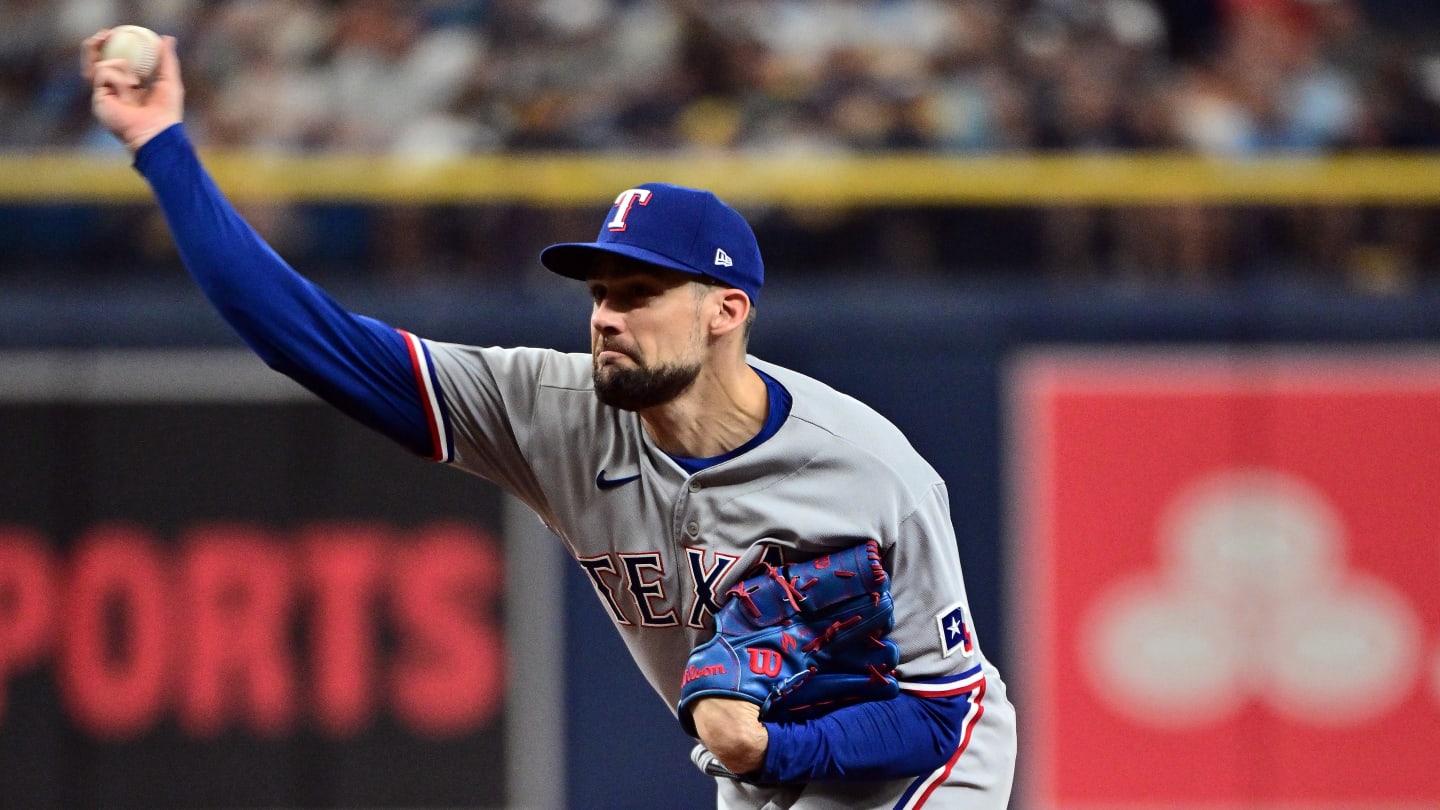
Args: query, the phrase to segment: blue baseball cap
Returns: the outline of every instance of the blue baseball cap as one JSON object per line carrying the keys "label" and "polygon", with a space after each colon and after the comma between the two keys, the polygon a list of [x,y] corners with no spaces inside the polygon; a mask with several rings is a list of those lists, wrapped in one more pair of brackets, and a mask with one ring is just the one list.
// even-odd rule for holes
{"label": "blue baseball cap", "polygon": [[763,283],[763,263],[754,233],[744,218],[709,191],[661,183],[650,183],[620,192],[594,242],[554,244],[540,253],[540,262],[551,271],[570,278],[585,280],[602,253],[616,254],[685,273],[706,276],[745,292],[754,304]]}

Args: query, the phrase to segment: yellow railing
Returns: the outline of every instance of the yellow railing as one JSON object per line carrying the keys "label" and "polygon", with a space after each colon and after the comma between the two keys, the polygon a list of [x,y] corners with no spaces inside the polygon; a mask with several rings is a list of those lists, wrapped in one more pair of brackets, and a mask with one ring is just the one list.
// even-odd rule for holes
{"label": "yellow railing", "polygon": [[[731,202],[835,206],[928,204],[1006,206],[1085,204],[1118,205],[1190,202],[1237,204],[1377,204],[1412,205],[1440,203],[1440,154],[1363,154],[1322,158],[1269,157],[1246,160],[1218,160],[1187,155],[938,157],[933,155],[803,156],[713,154],[486,156],[434,161],[354,155],[281,156],[251,153],[204,152],[204,160],[231,199],[395,203],[525,203],[545,205],[607,203],[618,190],[651,180],[711,188]],[[123,154],[0,153],[0,203],[121,203],[146,200],[149,194]]]}

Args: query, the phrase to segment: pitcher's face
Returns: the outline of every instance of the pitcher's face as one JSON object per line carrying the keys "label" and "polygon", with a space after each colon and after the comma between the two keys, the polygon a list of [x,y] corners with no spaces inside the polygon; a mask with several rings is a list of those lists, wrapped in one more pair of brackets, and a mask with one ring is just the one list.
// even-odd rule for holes
{"label": "pitcher's face", "polygon": [[600,262],[587,281],[593,302],[591,321],[592,374],[597,396],[606,404],[629,410],[639,410],[668,402],[686,390],[699,375],[706,359],[706,345],[699,306],[711,288],[692,275],[618,257],[608,257]]}

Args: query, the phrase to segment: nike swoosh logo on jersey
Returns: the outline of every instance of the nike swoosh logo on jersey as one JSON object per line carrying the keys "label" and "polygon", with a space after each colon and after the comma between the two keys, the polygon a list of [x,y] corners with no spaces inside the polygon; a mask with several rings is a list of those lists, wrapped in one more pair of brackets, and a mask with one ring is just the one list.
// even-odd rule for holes
{"label": "nike swoosh logo on jersey", "polygon": [[639,479],[641,475],[637,474],[624,477],[610,479],[605,477],[605,471],[602,469],[598,474],[596,480],[596,486],[601,490],[610,490],[624,485]]}

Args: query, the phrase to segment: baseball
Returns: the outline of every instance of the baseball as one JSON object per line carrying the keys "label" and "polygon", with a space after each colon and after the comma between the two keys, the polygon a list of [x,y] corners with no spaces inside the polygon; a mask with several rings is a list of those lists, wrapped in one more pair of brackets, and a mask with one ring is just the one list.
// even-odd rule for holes
{"label": "baseball", "polygon": [[101,49],[101,59],[122,59],[128,62],[141,81],[149,80],[158,64],[161,45],[161,37],[149,28],[133,25],[119,25],[112,29]]}

